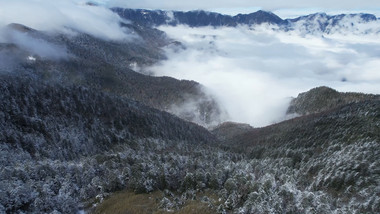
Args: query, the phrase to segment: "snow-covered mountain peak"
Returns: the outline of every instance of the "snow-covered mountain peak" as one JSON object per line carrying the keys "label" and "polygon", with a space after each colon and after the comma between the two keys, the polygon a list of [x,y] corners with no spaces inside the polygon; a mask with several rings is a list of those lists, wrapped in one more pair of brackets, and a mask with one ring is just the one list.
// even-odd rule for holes
{"label": "snow-covered mountain peak", "polygon": [[377,34],[380,32],[380,23],[376,17],[372,14],[366,14],[362,13],[358,14],[351,14],[329,15],[325,13],[317,13],[289,20],[286,28],[292,30],[297,31],[304,35],[309,34],[314,34],[312,35],[321,34],[319,35],[328,34],[333,34],[337,33],[345,35],[350,34],[356,35]]}
{"label": "snow-covered mountain peak", "polygon": [[301,35],[323,35],[337,33],[345,35],[350,34],[358,35],[365,34],[378,34],[380,31],[380,23],[375,15],[363,13],[353,14],[348,14],[330,15],[323,12],[307,15],[292,19],[282,19],[272,12],[260,10],[249,14],[239,14],[235,16],[225,15],[218,13],[199,10],[186,12],[178,11],[170,11],[130,9],[113,8],[113,11],[117,13],[122,17],[142,25],[155,26],[168,25],[172,26],[181,25],[187,25],[191,27],[202,27],[206,26],[219,27],[234,27],[241,25],[255,26],[269,24],[273,27],[277,24],[278,28],[272,28],[287,31],[293,31],[297,32]]}

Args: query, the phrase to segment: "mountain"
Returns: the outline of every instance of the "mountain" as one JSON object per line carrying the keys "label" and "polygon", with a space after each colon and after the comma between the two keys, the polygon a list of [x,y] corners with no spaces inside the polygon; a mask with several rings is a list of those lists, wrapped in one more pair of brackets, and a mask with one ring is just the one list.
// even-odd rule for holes
{"label": "mountain", "polygon": [[362,13],[356,14],[327,15],[326,13],[317,13],[309,15],[287,20],[286,29],[291,30],[296,30],[301,32],[305,34],[326,33],[326,34],[341,33],[345,34],[349,33],[360,34],[368,34],[372,33],[377,34],[380,32],[379,23],[377,18],[375,15]]}
{"label": "mountain", "polygon": [[[1,167],[0,174],[1,181],[0,188],[0,213],[7,213],[48,213],[52,212],[71,213],[79,209],[80,201],[90,199],[100,193],[122,190],[132,173],[122,171],[129,170],[126,163],[121,165],[120,158],[132,165],[135,160],[141,161],[149,155],[149,151],[161,152],[179,146],[184,149],[187,145],[191,147],[196,147],[202,144],[210,145],[217,140],[204,128],[189,122],[184,121],[168,113],[151,108],[129,99],[79,86],[65,86],[24,77],[5,76],[1,74],[0,125],[1,129],[0,138],[1,157],[0,162]],[[113,158],[110,166],[100,166]]]}
{"label": "mountain", "polygon": [[1,108],[3,113],[1,118],[2,136],[1,141],[28,152],[31,157],[64,160],[70,160],[85,156],[98,154],[131,140],[143,138],[157,138],[167,140],[182,140],[197,143],[209,143],[215,141],[208,131],[192,123],[184,121],[168,113],[150,108],[130,99],[91,90],[82,86],[63,86],[41,82],[37,82],[32,79],[24,78],[6,77],[2,76],[1,83]]}
{"label": "mountain", "polygon": [[[152,166],[152,170],[157,170],[171,154],[194,153],[200,146],[203,150],[217,142],[216,138],[204,128],[160,110],[170,111],[173,106],[180,106],[189,102],[194,106],[188,111],[175,112],[187,119],[196,121],[206,126],[219,114],[219,107],[212,97],[204,92],[204,87],[194,81],[178,80],[167,77],[155,77],[138,73],[136,68],[143,68],[166,58],[161,48],[172,41],[162,32],[152,28],[125,23],[119,23],[132,38],[120,41],[116,41],[96,37],[72,30],[68,33],[44,32],[16,23],[1,29],[2,43],[0,43],[0,83],[1,90],[0,113],[0,180],[0,213],[75,213],[86,206],[87,201],[128,187],[137,192],[147,192],[157,189],[177,189],[186,173],[187,168],[178,169],[174,175],[162,174],[177,166],[166,163],[165,171],[157,171],[146,174],[141,166]],[[167,181],[149,183],[145,179],[154,179],[161,176],[167,176]],[[159,161],[154,166],[153,158]],[[160,155],[162,159],[155,158]]]}
{"label": "mountain", "polygon": [[260,10],[256,12],[248,14],[239,14],[235,16],[230,16],[212,12],[200,11],[191,11],[187,12],[175,11],[149,10],[116,8],[111,9],[122,17],[140,25],[149,26],[169,25],[174,26],[182,24],[192,27],[198,27],[207,26],[220,27],[224,26],[235,27],[238,25],[252,25],[269,24],[273,26],[278,26],[279,30],[290,31],[298,31],[303,34],[319,34],[324,33],[329,34],[336,33],[344,33],[367,34],[371,33],[376,34],[380,32],[380,27],[376,15],[363,13],[355,14],[328,15],[325,13],[317,13],[292,19],[282,19],[271,12]]}
{"label": "mountain", "polygon": [[375,95],[359,93],[343,93],[327,87],[317,87],[307,92],[301,93],[296,98],[292,99],[289,108],[288,106],[287,114],[293,114],[304,115],[322,112],[327,110],[336,108],[347,104],[352,103],[358,102],[366,100],[380,100],[380,95]]}
{"label": "mountain", "polygon": [[[163,196],[156,198],[161,209],[179,209],[188,203],[207,203],[212,212],[243,211],[247,213],[263,213],[274,209],[283,212],[299,213],[311,211],[330,213],[348,210],[366,213],[375,213],[379,211],[378,191],[380,170],[379,136],[380,100],[372,99],[350,103],[318,113],[307,115],[262,128],[254,128],[244,124],[226,123],[212,131],[221,142],[205,129],[192,123],[186,122],[167,113],[147,107],[129,99],[81,86],[68,86],[45,82],[28,77],[16,77],[12,75],[1,75],[0,127],[2,131],[0,136],[1,158],[0,211],[6,213],[18,212],[31,213],[69,213],[74,210],[89,209],[92,205],[107,199],[107,194],[120,190],[127,189],[137,193],[163,191]],[[218,200],[206,197],[197,198],[197,192],[211,191]]]}
{"label": "mountain", "polygon": [[[222,114],[222,109],[212,97],[206,93],[204,87],[194,81],[178,80],[168,77],[157,77],[141,74],[136,71],[164,59],[165,55],[161,49],[164,45],[168,45],[171,41],[163,32],[152,28],[127,24],[121,24],[125,29],[132,32],[135,41],[108,41],[78,32],[76,36],[61,34],[52,34],[35,30],[18,24],[13,24],[6,27],[4,34],[9,34],[10,40],[6,43],[0,44],[1,55],[4,59],[0,65],[0,71],[17,75],[26,75],[47,81],[53,81],[71,85],[80,85],[98,90],[105,91],[130,98],[149,106],[174,113],[183,118],[207,126],[214,124]],[[191,102],[192,106],[191,110],[177,111],[178,108]],[[33,48],[38,46],[45,47],[45,49]]]}
{"label": "mountain", "polygon": [[258,11],[253,13],[247,14],[239,14],[233,17],[235,21],[239,24],[253,25],[258,24],[264,24],[262,23],[271,24],[278,24],[276,25],[282,24],[284,20],[283,20],[279,17],[273,13],[266,11],[260,10]]}
{"label": "mountain", "polygon": [[280,24],[284,21],[276,15],[270,12],[260,10],[256,12],[248,14],[239,14],[235,16],[223,15],[218,13],[203,11],[202,10],[185,12],[177,11],[146,10],[138,9],[112,8],[112,10],[124,18],[132,21],[141,25],[155,26],[164,25],[171,25],[173,26],[183,24],[192,27],[212,26],[216,27],[221,26],[236,26],[240,24],[248,24],[248,25],[265,23],[276,24]]}
{"label": "mountain", "polygon": [[[286,201],[287,207],[278,210],[291,210],[296,213],[317,210],[328,213],[335,211],[354,210],[365,213],[374,213],[380,210],[379,204],[378,191],[380,167],[378,159],[379,155],[380,137],[379,133],[380,103],[379,99],[372,99],[338,105],[334,108],[329,108],[319,113],[307,115],[262,128],[247,129],[243,132],[236,132],[234,127],[231,132],[226,129],[217,129],[213,132],[223,137],[231,133],[236,133],[224,141],[223,145],[237,151],[247,154],[252,164],[258,164],[254,175],[273,174],[273,178],[269,183],[269,190],[258,190],[243,204],[249,212],[264,212],[270,208],[265,206],[265,202],[272,201],[275,205],[277,200]],[[292,204],[299,200],[303,201],[310,198],[307,206],[300,210],[294,208],[298,206]],[[273,195],[281,195],[291,191],[290,197],[273,199]],[[314,203],[323,203],[324,208],[312,208]],[[331,94],[325,93],[328,100]],[[327,90],[335,94],[332,89]],[[326,199],[328,203],[321,202]],[[307,197],[310,193],[313,197]]]}

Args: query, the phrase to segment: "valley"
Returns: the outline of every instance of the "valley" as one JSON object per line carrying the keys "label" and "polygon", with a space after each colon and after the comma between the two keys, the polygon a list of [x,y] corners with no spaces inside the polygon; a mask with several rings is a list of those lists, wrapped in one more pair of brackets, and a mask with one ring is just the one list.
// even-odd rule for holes
{"label": "valley", "polygon": [[[331,15],[320,13],[292,19],[283,19],[273,13],[261,10],[254,13],[232,16],[203,11],[172,11],[114,8],[104,11],[99,5],[88,3],[79,7],[111,22],[103,33],[61,21],[66,24],[62,29],[39,29],[26,23],[7,23],[0,31],[0,213],[240,213],[380,213],[380,96],[378,77],[375,72],[379,61],[377,38],[380,32],[377,16],[369,14],[353,14]],[[343,35],[349,37],[351,42],[342,42]],[[356,41],[355,36],[365,38]],[[360,68],[362,73],[353,72]]]}

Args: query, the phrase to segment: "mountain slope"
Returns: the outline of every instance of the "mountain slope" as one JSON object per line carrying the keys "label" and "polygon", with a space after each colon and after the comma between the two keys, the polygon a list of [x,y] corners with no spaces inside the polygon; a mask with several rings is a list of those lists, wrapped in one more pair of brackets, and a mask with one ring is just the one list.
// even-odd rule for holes
{"label": "mountain slope", "polygon": [[[130,177],[137,176],[129,171],[129,167],[136,161],[142,161],[154,152],[158,153],[187,147],[195,148],[200,145],[211,144],[217,140],[205,129],[192,123],[184,121],[168,113],[147,107],[131,100],[96,91],[79,86],[63,86],[55,83],[51,84],[27,78],[18,78],[1,75],[0,86],[2,92],[0,96],[0,154],[0,177],[2,181],[0,185],[0,212],[9,213],[39,213],[52,212],[71,213],[77,210],[83,201],[94,197],[98,194],[120,190],[126,187],[147,190],[144,183],[135,183],[133,187]],[[161,187],[157,184],[151,184],[155,188]]]}
{"label": "mountain slope", "polygon": [[287,114],[294,114],[303,115],[322,112],[331,109],[339,107],[347,104],[361,101],[365,100],[369,100],[380,99],[380,95],[375,95],[359,93],[343,93],[327,87],[317,87],[307,92],[301,93],[295,98],[291,102],[289,108],[288,106]]}
{"label": "mountain slope", "polygon": [[353,103],[320,113],[297,118],[267,127],[256,129],[248,127],[241,133],[241,125],[224,125],[222,132],[228,132],[229,126],[238,131],[219,147],[207,130],[193,124],[184,122],[166,113],[142,106],[133,101],[79,87],[52,85],[31,79],[3,78],[2,83],[1,121],[2,132],[0,164],[5,167],[0,170],[1,183],[0,212],[54,212],[68,213],[81,208],[80,201],[96,198],[102,200],[108,193],[127,188],[139,193],[165,189],[165,196],[159,200],[161,209],[178,209],[188,200],[194,200],[197,191],[212,190],[220,197],[217,208],[214,202],[206,198],[202,199],[219,212],[262,213],[272,211],[297,213],[312,212],[332,213],[350,210],[363,213],[378,213],[380,206],[378,192],[380,181],[379,157],[380,105],[379,100],[370,100]]}
{"label": "mountain slope", "polygon": [[[309,208],[320,202],[324,207],[309,209],[329,213],[336,211],[354,210],[365,213],[375,213],[380,211],[379,185],[380,181],[380,146],[380,100],[367,100],[344,105],[315,114],[308,115],[266,127],[248,130],[242,133],[238,133],[224,141],[224,145],[235,151],[245,152],[251,160],[259,165],[264,164],[258,174],[263,173],[273,174],[272,187],[272,193],[258,192],[255,197],[245,202],[248,210],[255,210],[259,212],[269,209],[268,207],[261,210],[256,208],[265,206],[264,201],[269,200],[276,194],[282,194],[280,185],[285,185],[287,190],[292,192],[287,205],[299,207],[291,204],[298,200],[304,200],[296,197],[307,197],[306,194],[311,194]],[[319,201],[322,197],[327,203]],[[297,212],[306,212],[304,209]],[[213,133],[219,133],[220,129]],[[264,199],[259,201],[258,197]]]}
{"label": "mountain slope", "polygon": [[134,101],[94,91],[81,87],[66,87],[58,85],[51,85],[40,82],[15,78],[1,79],[1,107],[2,111],[1,126],[3,131],[1,141],[9,143],[16,147],[22,148],[30,153],[32,157],[39,156],[57,159],[73,159],[64,156],[65,151],[59,149],[64,143],[67,148],[78,148],[79,150],[70,150],[69,157],[81,157],[78,155],[94,155],[129,140],[143,138],[158,138],[168,140],[183,140],[198,143],[212,142],[213,138],[207,131],[196,125],[181,120],[167,113],[144,106]]}
{"label": "mountain slope", "polygon": [[[207,126],[211,125],[220,118],[222,111],[220,107],[212,97],[204,92],[204,88],[199,84],[193,81],[179,80],[167,77],[154,77],[135,72],[158,61],[166,58],[160,49],[170,41],[163,32],[151,28],[128,24],[122,24],[127,29],[133,33],[132,41],[108,41],[96,38],[79,32],[75,35],[54,34],[37,31],[18,24],[9,25],[5,32],[12,38],[22,38],[21,40],[11,39],[0,46],[0,56],[3,60],[0,64],[0,71],[17,75],[27,75],[36,78],[68,84],[81,85],[97,90],[106,91],[133,99],[160,110],[171,111],[172,106],[181,106],[189,102],[193,103],[193,108],[190,112],[186,110],[182,112],[172,111],[182,118]],[[37,48],[39,46],[45,47],[45,49]],[[192,112],[194,108],[196,113]]]}

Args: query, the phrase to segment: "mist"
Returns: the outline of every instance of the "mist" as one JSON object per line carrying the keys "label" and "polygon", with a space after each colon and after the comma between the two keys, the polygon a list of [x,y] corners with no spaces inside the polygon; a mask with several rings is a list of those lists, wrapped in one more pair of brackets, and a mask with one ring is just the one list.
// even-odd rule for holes
{"label": "mist", "polygon": [[[35,58],[33,57],[37,56],[43,59],[51,60],[55,60],[68,59],[69,55],[66,47],[48,42],[42,39],[33,37],[26,32],[22,32],[14,28],[18,27],[13,26],[9,26],[4,28],[0,28],[0,43],[4,43],[13,44],[22,50],[23,50],[30,54],[29,58],[30,57]],[[1,63],[6,63],[3,59]]]}
{"label": "mist", "polygon": [[[119,23],[128,23],[128,21],[124,20],[107,8],[103,6],[97,6],[88,4],[84,1],[68,0],[60,0],[56,1],[44,0],[14,0],[10,1],[0,1],[0,43],[15,45],[20,50],[15,57],[7,56],[10,50],[4,49],[0,49],[0,70],[8,70],[18,64],[20,60],[32,62],[37,59],[50,60],[64,60],[73,57],[63,44],[56,44],[52,41],[47,41],[43,34],[54,36],[58,34],[64,34],[70,37],[83,33],[107,41],[129,42],[139,40],[138,36],[129,29],[125,27],[121,27]],[[17,54],[14,50],[11,54]]]}
{"label": "mist", "polygon": [[210,27],[196,28],[190,28],[186,26],[171,27],[167,26],[158,28],[164,31],[172,38],[182,43],[182,45],[173,45],[166,48],[168,59],[149,68],[149,72],[153,72],[156,76],[170,76],[180,79],[196,80],[208,88],[208,92],[214,95],[218,101],[226,110],[229,116],[228,120],[250,124],[256,127],[268,125],[286,119],[286,111],[291,98],[296,96],[300,93],[318,86],[328,86],[340,91],[348,91],[370,93],[380,93],[380,71],[380,43],[377,34],[360,35],[337,32],[330,35],[307,35],[294,31],[286,32],[276,29],[272,26],[263,25],[252,28],[243,25],[237,28],[214,28]]}
{"label": "mist", "polygon": [[119,25],[120,22],[126,22],[119,17],[119,16],[108,9],[108,8],[100,6],[92,6],[85,3],[85,1],[65,0],[49,1],[51,0],[14,0],[10,1],[0,1],[0,28],[12,23],[21,24],[37,30],[60,33],[74,34],[78,32],[84,33],[106,40],[129,40],[135,36],[130,34],[126,28],[121,28]]}

